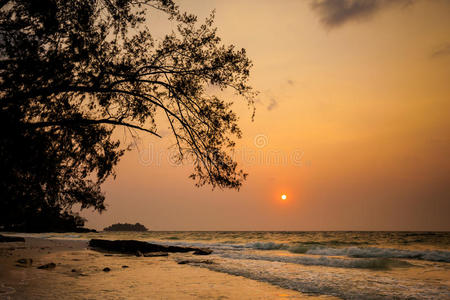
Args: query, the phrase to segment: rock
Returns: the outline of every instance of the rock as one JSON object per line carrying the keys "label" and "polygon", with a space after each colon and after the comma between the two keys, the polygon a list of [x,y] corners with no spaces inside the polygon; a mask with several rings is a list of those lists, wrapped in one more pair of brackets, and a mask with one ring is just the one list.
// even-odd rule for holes
{"label": "rock", "polygon": [[129,268],[129,266],[125,265],[123,265],[122,268]]}
{"label": "rock", "polygon": [[214,264],[214,262],[210,260],[183,260],[176,262],[179,264],[191,264],[189,263],[198,264]]}
{"label": "rock", "polygon": [[193,252],[193,255],[210,255],[213,251],[211,249],[205,248],[201,248]]}
{"label": "rock", "polygon": [[17,262],[16,266],[19,267],[31,267],[32,265],[33,260],[30,258],[23,258],[16,261]]}
{"label": "rock", "polygon": [[71,272],[77,272],[77,270],[76,269],[72,269]]}
{"label": "rock", "polygon": [[19,265],[18,266],[26,267],[30,267],[32,264],[33,260],[30,258],[24,258],[17,260],[17,263],[21,264]]}
{"label": "rock", "polygon": [[200,250],[205,251],[205,249],[196,248],[190,247],[168,246],[156,244],[133,240],[113,240],[91,239],[89,242],[89,246],[92,248],[105,251],[115,252],[127,254],[136,254],[138,251],[142,253],[159,252],[165,252],[170,253],[179,252],[183,253]]}
{"label": "rock", "polygon": [[0,235],[0,242],[25,242],[25,239],[22,237],[6,236]]}
{"label": "rock", "polygon": [[143,256],[146,257],[161,257],[170,255],[166,252],[152,252],[148,253],[144,253]]}
{"label": "rock", "polygon": [[135,255],[138,257],[142,257],[143,255],[143,253],[141,251],[137,250]]}
{"label": "rock", "polygon": [[108,267],[106,267],[102,270],[105,272],[108,272],[112,270]]}
{"label": "rock", "polygon": [[49,263],[47,264],[42,265],[36,268],[40,269],[53,269],[57,266],[56,265],[55,263]]}

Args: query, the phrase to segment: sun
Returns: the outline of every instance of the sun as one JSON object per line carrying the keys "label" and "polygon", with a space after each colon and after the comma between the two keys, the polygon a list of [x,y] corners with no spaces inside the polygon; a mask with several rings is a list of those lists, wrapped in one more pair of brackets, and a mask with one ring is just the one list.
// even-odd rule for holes
{"label": "sun", "polygon": [[284,193],[282,196],[281,194],[281,199],[284,200],[288,199],[287,198],[287,197]]}

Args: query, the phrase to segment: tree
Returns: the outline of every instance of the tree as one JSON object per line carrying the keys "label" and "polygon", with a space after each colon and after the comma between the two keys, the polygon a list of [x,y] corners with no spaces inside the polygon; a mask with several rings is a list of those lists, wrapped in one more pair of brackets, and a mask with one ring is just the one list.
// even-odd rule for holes
{"label": "tree", "polygon": [[[198,186],[207,184],[223,188],[239,188],[246,176],[229,154],[241,132],[237,124],[238,118],[231,108],[231,101],[208,95],[206,89],[210,86],[235,90],[252,107],[254,94],[248,83],[251,61],[247,58],[245,50],[223,45],[213,24],[213,14],[200,25],[194,15],[182,13],[171,0],[47,0],[37,1],[15,0],[0,0],[0,119],[5,132],[0,139],[1,197],[1,226],[24,223],[29,216],[46,211],[70,212],[73,205],[80,202],[82,208],[92,207],[99,211],[104,210],[104,196],[99,186],[110,176],[114,176],[114,167],[127,148],[111,137],[115,127],[123,127],[141,131],[160,137],[155,119],[160,114],[164,115],[170,126],[178,150],[177,159],[182,161],[189,157],[195,157],[192,177]],[[164,13],[178,28],[159,40],[153,37],[146,21],[146,13],[149,9]]]}

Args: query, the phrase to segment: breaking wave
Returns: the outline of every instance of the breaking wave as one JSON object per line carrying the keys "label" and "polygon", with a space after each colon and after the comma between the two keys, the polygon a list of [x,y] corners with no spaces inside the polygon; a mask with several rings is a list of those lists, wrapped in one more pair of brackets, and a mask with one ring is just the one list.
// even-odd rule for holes
{"label": "breaking wave", "polygon": [[287,245],[282,243],[266,242],[257,242],[253,243],[250,243],[245,246],[248,248],[250,248],[260,250],[274,250],[287,249],[290,247]]}
{"label": "breaking wave", "polygon": [[388,258],[411,259],[441,262],[450,262],[450,251],[438,250],[409,250],[389,248],[367,247],[351,247],[339,248],[327,247],[315,245],[313,246],[302,243],[291,244],[270,242],[255,242],[244,244],[216,243],[197,243],[177,241],[171,242],[167,241],[163,244],[182,246],[207,247],[217,250],[243,250],[247,249],[262,250],[285,250],[297,254],[302,254],[326,256],[340,256],[352,258]]}
{"label": "breaking wave", "polygon": [[317,248],[309,249],[304,253],[309,254],[327,256],[344,256],[356,258],[395,258],[412,259],[442,262],[450,262],[450,251],[434,250],[408,250],[388,248],[366,247],[350,247],[348,248]]}
{"label": "breaking wave", "polygon": [[438,250],[409,250],[389,248],[367,247],[357,247],[333,248],[318,246],[313,246],[313,247],[303,244],[304,243],[291,245],[282,243],[266,242],[256,242],[245,245],[244,248],[249,248],[259,250],[287,250],[292,253],[328,256],[344,256],[354,258],[390,258],[413,259],[440,262],[450,262],[450,251]]}
{"label": "breaking wave", "polygon": [[392,267],[407,267],[412,265],[407,262],[399,260],[387,258],[344,258],[320,256],[321,257],[311,256],[268,256],[252,254],[236,253],[223,253],[219,255],[224,258],[236,259],[255,260],[289,263],[305,265],[320,266],[343,268],[358,268],[380,270],[390,269]]}
{"label": "breaking wave", "polygon": [[313,270],[309,269],[292,268],[281,262],[272,262],[268,265],[262,261],[235,261],[233,262],[226,259],[212,264],[198,264],[197,266],[211,270],[244,277],[259,281],[266,282],[285,288],[305,293],[310,293],[316,295],[325,295],[336,296],[343,299],[397,299],[447,299],[450,295],[449,290],[444,287],[435,286],[423,283],[412,282],[403,280],[392,280],[391,278],[372,273],[359,273],[358,280],[371,283],[361,288],[361,282],[355,285],[355,279],[352,272],[335,272],[335,270],[317,269]]}

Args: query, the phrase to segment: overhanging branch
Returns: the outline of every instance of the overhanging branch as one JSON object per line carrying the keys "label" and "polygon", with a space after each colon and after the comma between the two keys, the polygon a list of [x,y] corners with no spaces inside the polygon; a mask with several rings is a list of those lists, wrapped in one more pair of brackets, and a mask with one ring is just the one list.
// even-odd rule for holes
{"label": "overhanging branch", "polygon": [[25,124],[32,128],[39,128],[55,126],[60,126],[62,127],[67,126],[86,125],[107,124],[119,126],[123,126],[143,131],[154,135],[160,138],[162,137],[160,135],[153,131],[139,126],[124,122],[110,119],[101,119],[97,120],[87,119],[65,119],[67,120],[49,121],[38,122],[30,123]]}

